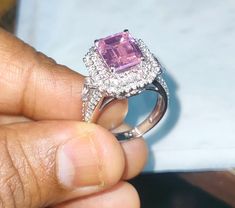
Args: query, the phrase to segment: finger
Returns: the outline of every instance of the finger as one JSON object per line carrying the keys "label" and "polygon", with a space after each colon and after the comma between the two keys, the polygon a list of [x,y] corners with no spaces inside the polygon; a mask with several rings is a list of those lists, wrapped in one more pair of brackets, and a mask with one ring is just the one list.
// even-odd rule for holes
{"label": "finger", "polygon": [[[126,180],[134,177],[140,173],[143,169],[147,161],[148,153],[148,149],[145,140],[142,138],[136,138],[128,141],[122,142],[121,143],[121,144],[125,154],[125,168],[123,176],[123,179],[127,179]],[[130,129],[130,127],[126,124],[124,124],[112,131],[117,132],[124,131]]]}
{"label": "finger", "polygon": [[139,197],[137,192],[134,188],[133,186],[126,182],[121,182],[113,188],[101,193],[87,197],[82,199],[78,199],[70,202],[65,203],[55,207],[56,208],[78,208],[76,207],[83,208],[98,208],[96,207],[103,208],[133,208],[140,208],[140,202]]}
{"label": "finger", "polygon": [[31,121],[30,119],[23,116],[7,115],[0,115],[0,125],[4,125],[9,124],[18,123]]}
{"label": "finger", "polygon": [[[81,120],[82,114],[81,115],[82,109],[81,94],[83,86],[84,78],[83,76],[71,70],[64,66],[56,64],[52,59],[47,57],[41,53],[35,51],[34,49],[13,36],[1,29],[0,30],[0,87],[1,91],[0,98],[0,113],[6,114],[23,115],[29,118],[37,120],[48,119],[64,119]],[[118,123],[124,118],[120,118],[119,114],[114,114],[111,120],[119,119]],[[118,101],[119,103],[123,101]]]}
{"label": "finger", "polygon": [[127,100],[122,100],[120,103],[120,100],[116,100],[109,104],[109,107],[103,110],[102,114],[98,120],[97,123],[108,129],[112,129],[119,126],[123,123],[123,120],[126,116],[128,109],[128,104]]}
{"label": "finger", "polygon": [[0,128],[0,165],[1,169],[0,176],[0,194],[1,202],[7,207],[43,207],[47,205],[75,197],[79,197],[104,190],[112,186],[118,182],[123,174],[124,166],[124,157],[122,149],[120,145],[113,135],[103,128],[96,125],[76,122],[62,121],[44,121],[40,122],[29,122],[21,124],[5,125]]}

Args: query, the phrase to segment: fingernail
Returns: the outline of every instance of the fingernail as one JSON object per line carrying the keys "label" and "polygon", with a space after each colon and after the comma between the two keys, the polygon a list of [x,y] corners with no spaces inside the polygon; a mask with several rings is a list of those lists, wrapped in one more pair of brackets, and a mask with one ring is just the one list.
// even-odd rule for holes
{"label": "fingernail", "polygon": [[87,136],[87,137],[75,139],[72,139],[66,142],[63,146],[59,148],[57,158],[58,163],[57,166],[57,173],[59,180],[61,184],[69,188],[73,188],[93,186],[102,185],[102,168],[96,146],[91,136]]}

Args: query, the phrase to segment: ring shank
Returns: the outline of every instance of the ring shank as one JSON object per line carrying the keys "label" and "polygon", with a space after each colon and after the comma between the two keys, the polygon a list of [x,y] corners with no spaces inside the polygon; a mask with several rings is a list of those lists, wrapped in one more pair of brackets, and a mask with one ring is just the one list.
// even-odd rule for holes
{"label": "ring shank", "polygon": [[[135,127],[129,130],[121,132],[115,133],[117,132],[113,133],[119,141],[130,140],[130,139],[140,137],[154,127],[161,119],[164,115],[166,111],[168,103],[167,87],[166,86],[164,80],[160,79],[156,77],[151,84],[149,84],[143,88],[142,92],[146,90],[152,91],[157,93],[158,94],[156,104],[154,108],[147,118],[142,122]],[[106,108],[112,101],[116,99],[117,98],[111,97],[106,97],[103,95],[99,96],[97,100],[95,98],[98,92],[99,93],[98,89],[89,89],[88,93],[87,93],[89,100],[88,98],[86,102],[84,102],[85,106],[84,104],[85,113],[86,111],[92,113],[89,115],[91,115],[89,119],[84,121],[95,123],[102,112],[104,108]],[[93,105],[94,99],[96,103],[96,104]],[[95,106],[92,109],[91,106]],[[136,96],[138,95],[133,95]]]}
{"label": "ring shank", "polygon": [[140,137],[154,127],[161,119],[164,115],[166,111],[168,103],[168,98],[167,94],[165,90],[159,82],[158,82],[156,78],[152,83],[146,86],[144,90],[155,91],[158,95],[156,104],[154,108],[150,114],[145,120],[135,127],[129,130],[117,133],[113,133],[119,141],[131,140],[129,139]]}

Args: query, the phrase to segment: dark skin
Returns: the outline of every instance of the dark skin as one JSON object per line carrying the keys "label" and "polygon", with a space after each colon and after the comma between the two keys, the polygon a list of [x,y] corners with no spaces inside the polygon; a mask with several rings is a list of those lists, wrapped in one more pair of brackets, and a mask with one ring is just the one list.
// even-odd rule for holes
{"label": "dark skin", "polygon": [[4,30],[0,29],[0,139],[0,206],[9,208],[54,207],[67,208],[80,207],[91,208],[95,207],[104,208],[109,207],[136,208],[140,206],[138,194],[134,188],[126,180],[135,176],[142,170],[147,158],[147,149],[143,139],[136,139],[120,144],[112,134],[106,129],[116,127],[122,129],[127,127],[121,126],[127,110],[127,101],[118,101],[109,106],[102,114],[97,125],[81,122],[81,94],[84,77],[64,66],[58,65],[55,61],[32,48]]}

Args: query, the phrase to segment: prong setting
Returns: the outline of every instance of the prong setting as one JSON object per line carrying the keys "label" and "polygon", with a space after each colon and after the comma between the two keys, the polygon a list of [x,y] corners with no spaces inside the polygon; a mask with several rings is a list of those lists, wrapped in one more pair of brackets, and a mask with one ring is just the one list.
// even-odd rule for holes
{"label": "prong setting", "polygon": [[134,39],[130,34],[126,28],[123,33],[119,33],[103,38],[94,41],[94,46],[90,48],[89,52],[85,56],[83,60],[88,70],[90,79],[90,84],[95,88],[96,88],[107,96],[112,96],[118,98],[122,98],[131,96],[140,91],[147,85],[153,81],[156,77],[161,74],[161,65],[157,59],[150,51],[143,41],[139,39]]}
{"label": "prong setting", "polygon": [[141,51],[143,55],[142,60],[141,58],[141,63],[133,67],[129,70],[121,73],[114,73],[114,69],[107,66],[107,65],[101,57],[97,51],[96,47],[92,47],[86,55],[84,59],[83,59],[88,70],[91,78],[92,85],[97,88],[108,96],[113,96],[117,98],[121,98],[128,97],[134,94],[139,92],[144,86],[152,82],[159,73],[160,75],[161,69],[160,64],[147,47],[142,40],[136,40],[136,42]]}

